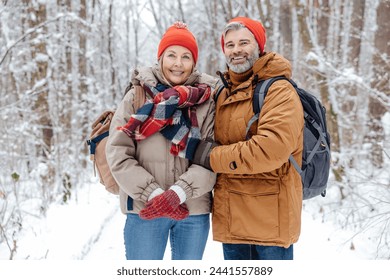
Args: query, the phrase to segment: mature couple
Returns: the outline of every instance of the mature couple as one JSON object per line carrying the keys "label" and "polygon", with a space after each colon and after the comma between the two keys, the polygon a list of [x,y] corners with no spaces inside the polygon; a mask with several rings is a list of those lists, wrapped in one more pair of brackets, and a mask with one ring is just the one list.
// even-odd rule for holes
{"label": "mature couple", "polygon": [[[252,259],[288,260],[293,259],[293,244],[298,240],[301,224],[302,188],[300,176],[288,160],[291,153],[301,165],[303,142],[303,110],[298,96],[289,82],[285,80],[277,81],[271,86],[265,99],[259,120],[251,126],[247,138],[246,127],[253,115],[252,102],[254,88],[258,80],[279,76],[291,77],[291,68],[289,62],[277,53],[264,51],[266,40],[265,29],[259,21],[244,17],[239,17],[231,20],[225,27],[221,36],[222,50],[226,59],[227,69],[219,79],[197,71],[198,48],[197,41],[185,24],[177,22],[167,29],[159,44],[156,66],[135,69],[131,81],[134,86],[143,86],[147,102],[139,108],[134,107],[136,95],[134,87],[129,90],[114,115],[106,148],[106,155],[113,175],[120,187],[120,203],[122,212],[127,215],[124,231],[124,237],[127,259],[162,259],[169,237],[173,260],[202,259],[210,227],[210,212],[212,216],[213,239],[222,242],[225,260],[245,260]],[[213,99],[218,87],[224,85],[217,98]]]}

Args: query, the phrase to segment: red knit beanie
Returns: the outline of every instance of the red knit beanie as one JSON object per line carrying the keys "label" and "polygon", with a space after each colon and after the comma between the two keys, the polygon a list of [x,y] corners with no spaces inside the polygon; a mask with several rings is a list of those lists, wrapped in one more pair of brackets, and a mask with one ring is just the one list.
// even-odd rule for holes
{"label": "red knit beanie", "polygon": [[196,64],[198,56],[198,48],[196,40],[194,36],[188,29],[186,24],[181,22],[175,22],[172,26],[168,28],[162,38],[158,47],[157,59],[159,60],[165,49],[173,45],[178,45],[189,49],[192,54],[195,64]]}
{"label": "red knit beanie", "polygon": [[[258,21],[245,17],[237,17],[230,20],[229,23],[234,22],[238,22],[244,25],[254,36],[259,46],[260,52],[261,55],[264,51],[264,47],[266,42],[266,33],[265,29],[262,24]],[[222,34],[221,41],[222,49],[224,52],[224,37]]]}

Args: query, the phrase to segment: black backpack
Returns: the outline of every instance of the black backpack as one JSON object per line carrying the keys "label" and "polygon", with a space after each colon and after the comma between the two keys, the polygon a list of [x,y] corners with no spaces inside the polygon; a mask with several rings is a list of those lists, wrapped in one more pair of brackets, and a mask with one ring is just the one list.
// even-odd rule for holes
{"label": "black backpack", "polygon": [[[327,130],[326,121],[326,109],[317,98],[303,89],[298,87],[294,81],[283,76],[279,76],[268,79],[259,81],[256,86],[253,98],[253,110],[255,114],[248,123],[246,133],[247,135],[251,126],[259,117],[263,103],[269,88],[276,80],[287,80],[292,84],[299,96],[303,107],[305,121],[303,147],[302,162],[302,167],[299,166],[292,155],[288,158],[300,175],[301,175],[303,188],[303,200],[308,199],[320,195],[325,198],[327,184],[329,175],[331,155],[330,154],[330,135]],[[223,87],[221,87],[215,96],[217,99]]]}

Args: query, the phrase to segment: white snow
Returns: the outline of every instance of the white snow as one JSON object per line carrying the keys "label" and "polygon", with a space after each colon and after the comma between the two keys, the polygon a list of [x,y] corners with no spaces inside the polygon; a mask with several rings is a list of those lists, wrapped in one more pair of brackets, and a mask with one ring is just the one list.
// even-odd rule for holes
{"label": "white snow", "polygon": [[[38,260],[42,259],[53,260],[125,260],[123,237],[123,229],[126,217],[120,212],[118,198],[105,191],[104,187],[98,183],[92,183],[80,190],[65,204],[56,203],[48,211],[46,217],[28,217],[24,224],[23,235],[19,238],[17,252],[15,259],[29,259]],[[354,237],[354,233],[343,230],[329,222],[325,223],[319,220],[314,220],[312,213],[304,209],[302,216],[303,220],[300,240],[294,246],[295,260],[333,260],[337,259],[344,260],[370,259],[374,258],[372,246],[369,241]],[[210,230],[208,243],[204,255],[204,260],[223,260],[221,243],[212,240],[212,234]],[[7,259],[9,252],[3,243],[0,249],[0,259]],[[168,243],[165,259],[170,259],[170,248]]]}
{"label": "white snow", "polygon": [[[131,265],[140,265],[146,268],[156,265],[160,267],[186,265],[190,267],[194,266],[207,270],[212,266],[224,264],[221,244],[212,240],[211,231],[202,262],[175,262],[170,260],[170,248],[168,244],[163,262],[126,262],[123,241],[123,231],[125,216],[120,212],[117,197],[105,191],[103,186],[95,182],[78,191],[66,204],[57,203],[48,210],[46,217],[29,217],[24,222],[23,234],[19,238],[17,252],[14,258],[16,261],[8,262],[4,261],[9,257],[9,250],[3,243],[0,248],[0,267],[6,268],[5,273],[12,277],[26,273],[33,274],[36,267],[32,268],[29,260],[43,260],[39,262],[32,262],[46,271],[39,280],[46,275],[50,279],[53,274],[58,275],[57,270],[62,268],[62,264],[66,263],[67,271],[63,276],[71,274],[77,278],[91,269],[100,277],[106,273],[112,277],[99,279],[110,279],[117,275],[115,270]],[[305,207],[302,216],[302,231],[300,239],[294,246],[294,264],[303,269],[318,269],[329,267],[329,263],[338,266],[342,263],[353,268],[355,263],[375,258],[375,245],[363,236],[357,236],[352,232],[342,230],[330,222],[326,222],[311,217],[317,216],[310,212],[311,207]],[[275,268],[279,267],[279,273],[288,271],[297,269],[287,264],[280,267],[280,263],[271,262]],[[253,262],[246,262],[232,261],[227,264],[237,266],[247,265]],[[214,275],[212,279],[225,279],[220,275]],[[74,260],[84,260],[82,266]],[[1,278],[5,279],[23,279],[21,278]],[[388,266],[379,266],[382,270]],[[326,276],[332,272],[327,270]],[[23,268],[20,272],[16,267]]]}
{"label": "white snow", "polygon": [[[77,200],[73,199],[67,204],[60,204],[52,206],[49,210],[45,218],[38,218],[30,217],[30,223],[25,228],[25,234],[19,241],[16,259],[42,259],[59,260],[76,259],[99,260],[124,260],[123,229],[125,217],[119,210],[117,198],[106,192],[101,185],[91,185],[80,191],[77,196]],[[371,257],[358,250],[350,250],[348,240],[354,234],[338,230],[331,224],[312,219],[309,213],[303,212],[302,232],[300,240],[295,246],[295,259],[302,259],[367,259]],[[205,252],[204,259],[214,260],[222,257],[221,243],[212,241],[210,232],[208,245]],[[6,259],[8,253],[5,248],[1,248],[1,258]],[[169,247],[168,245],[165,259],[169,259]]]}

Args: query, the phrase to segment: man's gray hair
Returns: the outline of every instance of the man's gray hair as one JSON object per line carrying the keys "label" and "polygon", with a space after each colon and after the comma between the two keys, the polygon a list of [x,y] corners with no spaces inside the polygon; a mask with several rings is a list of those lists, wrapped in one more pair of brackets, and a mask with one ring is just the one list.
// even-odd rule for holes
{"label": "man's gray hair", "polygon": [[239,30],[245,28],[246,28],[242,23],[238,22],[232,22],[228,24],[227,24],[224,29],[223,32],[223,37],[225,38],[228,31],[233,30]]}
{"label": "man's gray hair", "polygon": [[[244,63],[239,64],[235,65],[231,63],[231,59],[225,55],[226,62],[228,66],[233,72],[238,73],[243,73],[253,67],[253,66],[255,62],[260,56],[260,52],[258,44],[252,32],[248,29],[250,31],[253,36],[255,47],[258,51],[254,51],[247,59]],[[230,30],[237,31],[245,28],[247,29],[242,23],[238,22],[231,22],[225,26],[223,33],[223,40],[225,40],[226,35]]]}
{"label": "man's gray hair", "polygon": [[[240,30],[248,27],[239,22],[232,22],[228,24],[227,24],[224,29],[223,32],[223,39],[225,39],[227,33],[232,30],[235,31]],[[257,48],[259,48],[258,43],[255,38],[253,34],[252,34],[255,40],[254,43],[255,43]],[[249,29],[248,30],[252,33]]]}

